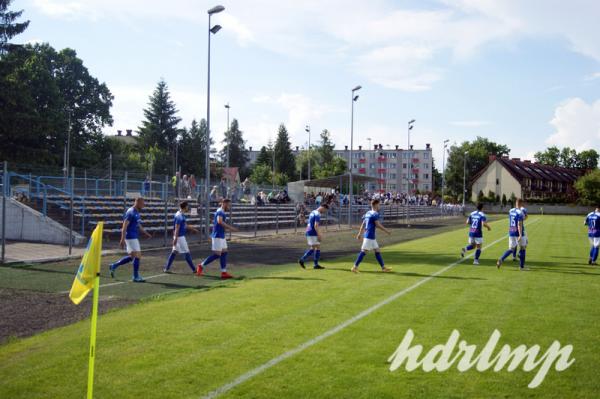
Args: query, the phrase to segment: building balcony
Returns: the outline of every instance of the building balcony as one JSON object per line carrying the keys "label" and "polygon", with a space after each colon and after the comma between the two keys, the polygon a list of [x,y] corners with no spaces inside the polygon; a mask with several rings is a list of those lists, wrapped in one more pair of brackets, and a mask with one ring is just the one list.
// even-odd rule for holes
{"label": "building balcony", "polygon": [[385,162],[386,160],[386,158],[384,157],[378,157],[377,160],[379,162]]}
{"label": "building balcony", "polygon": [[359,168],[359,173],[364,174],[366,173],[366,169],[364,168]]}
{"label": "building balcony", "polygon": [[360,158],[359,161],[359,163],[366,163],[366,159],[364,158]]}
{"label": "building balcony", "polygon": [[386,173],[387,169],[383,168],[379,168],[378,170],[377,168],[377,173]]}
{"label": "building balcony", "polygon": [[421,161],[420,160],[419,158],[413,158],[412,161],[413,163],[417,163]]}

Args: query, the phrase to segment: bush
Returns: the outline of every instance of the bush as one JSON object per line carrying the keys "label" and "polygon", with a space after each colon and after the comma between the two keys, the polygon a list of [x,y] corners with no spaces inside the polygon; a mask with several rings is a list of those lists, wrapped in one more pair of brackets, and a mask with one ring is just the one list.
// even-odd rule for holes
{"label": "bush", "polygon": [[579,201],[584,205],[588,205],[597,206],[600,202],[600,169],[597,169],[579,178],[575,183],[575,188],[579,195]]}

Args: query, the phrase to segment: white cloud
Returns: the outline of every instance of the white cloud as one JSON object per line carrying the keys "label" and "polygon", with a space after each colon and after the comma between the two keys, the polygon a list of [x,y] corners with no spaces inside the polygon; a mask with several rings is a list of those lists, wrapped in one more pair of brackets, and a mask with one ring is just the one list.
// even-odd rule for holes
{"label": "white cloud", "polygon": [[450,125],[460,127],[474,127],[474,128],[478,127],[487,126],[491,124],[491,122],[483,120],[464,120],[460,121],[454,121],[450,122]]}
{"label": "white cloud", "polygon": [[545,142],[550,145],[556,145],[560,147],[568,146],[580,150],[593,148],[600,151],[600,99],[594,102],[589,104],[580,98],[572,98],[565,101],[556,108],[554,116],[550,123],[554,127],[555,131]]}
{"label": "white cloud", "polygon": [[600,72],[596,72],[589,75],[585,76],[584,80],[587,81],[592,81],[598,79],[600,79]]}
{"label": "white cloud", "polygon": [[[550,0],[542,1],[443,0],[428,7],[415,8],[403,7],[391,0],[356,1],[338,0],[307,0],[300,2],[269,0],[255,2],[232,0],[226,6],[225,12],[215,15],[214,22],[223,25],[225,35],[233,35],[241,46],[253,45],[291,57],[316,59],[349,68],[370,81],[385,87],[408,91],[426,90],[443,77],[443,71],[449,68],[453,61],[460,61],[471,56],[484,46],[497,41],[513,42],[521,38],[536,37],[562,39],[576,52],[600,60],[600,26],[597,22],[600,14],[600,2]],[[177,19],[203,27],[206,23],[206,11],[213,3],[202,0],[173,0],[169,2],[140,0],[121,1],[117,0],[32,0],[37,9],[55,18],[111,18],[131,25],[142,19]]]}

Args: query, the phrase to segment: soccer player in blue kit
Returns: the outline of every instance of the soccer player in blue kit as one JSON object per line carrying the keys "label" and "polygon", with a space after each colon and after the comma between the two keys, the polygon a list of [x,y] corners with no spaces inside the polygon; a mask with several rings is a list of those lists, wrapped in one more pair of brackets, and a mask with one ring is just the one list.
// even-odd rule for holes
{"label": "soccer player in blue kit", "polygon": [[593,265],[597,265],[597,261],[599,253],[600,247],[600,205],[598,205],[594,212],[590,212],[587,216],[584,223],[588,228],[588,236],[590,243],[591,247],[589,257],[588,264]]}
{"label": "soccer player in blue kit", "polygon": [[212,262],[218,259],[220,260],[221,279],[230,279],[234,277],[227,272],[227,259],[228,249],[227,242],[225,238],[225,231],[238,231],[238,229],[227,223],[227,213],[230,209],[232,200],[225,198],[221,201],[221,207],[216,210],[214,217],[213,230],[211,234],[212,248],[213,254],[206,258],[202,263],[197,265],[196,272],[196,276],[202,276],[205,267]]}
{"label": "soccer player in blue kit", "polygon": [[133,282],[144,282],[145,280],[140,276],[139,272],[141,256],[141,250],[139,240],[139,230],[149,238],[151,234],[145,231],[141,225],[141,217],[139,212],[144,208],[144,199],[140,197],[135,199],[134,206],[130,207],[125,213],[121,233],[120,246],[122,248],[126,246],[127,255],[117,262],[110,265],[110,275],[114,279],[116,269],[120,266],[133,261]]}
{"label": "soccer player in blue kit", "polygon": [[371,210],[366,212],[356,238],[360,240],[362,234],[363,236],[363,241],[361,249],[353,266],[351,271],[355,273],[359,273],[358,267],[366,255],[366,251],[373,250],[382,272],[389,272],[393,269],[385,266],[376,238],[376,229],[379,228],[389,235],[391,232],[383,226],[379,220],[380,216],[379,212],[380,206],[380,201],[376,199],[371,201]]}
{"label": "soccer player in blue kit", "polygon": [[[524,225],[524,221],[527,220],[528,216],[528,213],[526,208],[522,206],[520,208],[523,213],[523,223]],[[517,247],[516,247],[513,249],[512,256],[513,263],[514,262],[517,260]],[[524,230],[525,232],[525,229]]]}
{"label": "soccer player in blue kit", "polygon": [[480,202],[477,206],[477,210],[471,213],[467,219],[466,224],[469,225],[469,239],[468,246],[461,249],[461,257],[464,257],[466,252],[476,248],[476,250],[473,265],[479,265],[479,258],[481,254],[481,250],[483,241],[483,234],[482,229],[484,225],[489,232],[491,229],[487,223],[487,219],[486,215],[482,211],[484,205]]}
{"label": "soccer player in blue kit", "polygon": [[514,249],[519,245],[519,253],[520,269],[521,271],[526,270],[525,266],[526,248],[528,243],[524,225],[524,214],[521,208],[523,203],[521,199],[517,199],[515,208],[512,208],[509,212],[509,248],[498,260],[496,264],[498,268],[500,268],[504,260],[513,253]]}
{"label": "soccer player in blue kit", "polygon": [[183,255],[188,265],[194,274],[196,271],[196,267],[195,267],[187,244],[186,235],[187,231],[199,233],[197,229],[187,225],[186,214],[189,209],[187,200],[180,203],[180,210],[175,214],[174,218],[173,241],[173,245],[172,250],[163,269],[163,273],[170,273],[170,268],[178,253]]}
{"label": "soccer player in blue kit", "polygon": [[320,242],[322,239],[322,235],[320,231],[320,225],[321,215],[327,212],[329,205],[324,203],[310,213],[305,234],[309,248],[299,260],[298,262],[301,267],[305,269],[305,261],[311,256],[313,256],[314,266],[312,268],[318,270],[325,268],[319,264],[320,254]]}

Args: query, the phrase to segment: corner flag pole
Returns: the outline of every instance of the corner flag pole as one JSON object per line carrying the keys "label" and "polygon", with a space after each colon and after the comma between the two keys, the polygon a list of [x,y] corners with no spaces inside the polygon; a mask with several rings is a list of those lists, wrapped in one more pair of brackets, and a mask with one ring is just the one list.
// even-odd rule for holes
{"label": "corner flag pole", "polygon": [[88,380],[87,399],[93,399],[94,366],[96,351],[96,338],[97,320],[98,312],[99,290],[99,285],[100,275],[98,272],[94,279],[93,294],[93,300],[91,322],[90,348],[89,357]]}

